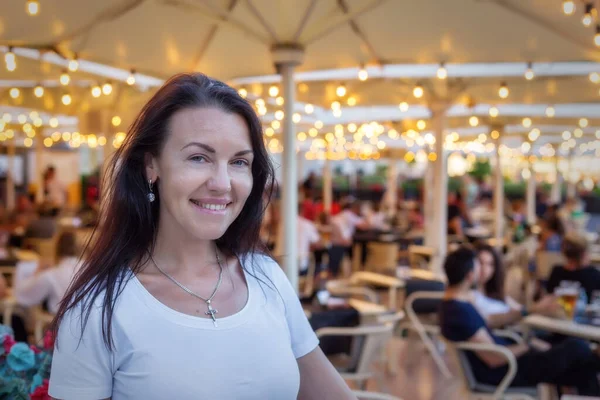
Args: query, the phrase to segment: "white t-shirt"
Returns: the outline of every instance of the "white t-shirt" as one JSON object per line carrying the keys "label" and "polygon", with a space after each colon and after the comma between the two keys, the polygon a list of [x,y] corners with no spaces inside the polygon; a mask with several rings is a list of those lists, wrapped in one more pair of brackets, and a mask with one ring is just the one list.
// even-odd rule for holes
{"label": "white t-shirt", "polygon": [[108,351],[102,338],[100,297],[93,308],[80,343],[81,329],[78,308],[67,314],[60,327],[52,365],[49,394],[58,399],[96,400],[110,397],[114,400],[134,399],[155,400],[171,399],[184,400],[214,399],[225,400],[259,399],[288,400],[297,399],[300,381],[297,359],[311,352],[319,343],[309,324],[296,294],[279,266],[271,259],[261,255],[242,259],[248,286],[248,300],[242,310],[233,315],[218,319],[218,327],[214,326],[211,320],[181,313],[166,306],[151,295],[135,276],[128,281],[115,306],[112,327],[115,348],[112,352]]}
{"label": "white t-shirt", "polygon": [[[28,307],[41,304],[44,300],[48,299],[48,310],[52,313],[56,313],[60,302],[65,294],[70,283],[79,265],[77,257],[67,257],[62,259],[56,267],[46,270],[35,276],[34,272],[37,267],[37,261],[18,263],[16,276],[14,293],[17,300],[18,304]],[[18,271],[28,269],[30,273]],[[34,266],[33,270],[31,267],[32,263]]]}
{"label": "white t-shirt", "polygon": [[297,238],[298,254],[300,269],[305,271],[308,267],[310,252],[310,245],[319,242],[320,236],[315,224],[299,215],[297,229],[298,229]]}
{"label": "white t-shirt", "polygon": [[510,297],[506,295],[506,300],[505,302],[489,297],[477,290],[473,290],[473,305],[482,316],[486,318],[492,315],[503,314],[513,310],[519,310],[523,307]]}
{"label": "white t-shirt", "polygon": [[362,223],[363,219],[355,214],[349,210],[345,210],[340,213],[336,215],[331,218],[331,224],[338,228],[332,230],[332,242],[335,243],[340,239],[335,236],[334,238],[335,234],[339,234],[343,240],[351,240],[356,228],[356,226]]}
{"label": "white t-shirt", "polygon": [[66,202],[66,189],[64,185],[59,181],[55,177],[46,183],[47,196],[46,200],[50,202],[53,206],[62,207]]}

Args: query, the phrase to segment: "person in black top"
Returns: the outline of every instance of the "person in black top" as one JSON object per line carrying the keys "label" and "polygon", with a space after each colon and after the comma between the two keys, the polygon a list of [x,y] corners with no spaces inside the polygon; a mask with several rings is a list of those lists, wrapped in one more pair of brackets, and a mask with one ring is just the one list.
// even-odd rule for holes
{"label": "person in black top", "polygon": [[581,286],[585,291],[587,296],[588,302],[592,300],[593,291],[600,291],[600,271],[589,264],[587,242],[585,238],[574,235],[570,235],[563,240],[562,247],[562,251],[567,261],[566,265],[562,266],[555,266],[551,273],[546,286],[548,292],[551,293],[559,286],[562,281],[570,281],[579,282]]}
{"label": "person in black top", "polygon": [[[531,387],[541,383],[548,383],[559,386],[575,387],[580,395],[595,396],[600,395],[600,386],[596,375],[600,372],[600,356],[592,351],[586,342],[573,338],[569,338],[545,351],[539,351],[526,344],[513,344],[493,334],[482,317],[471,303],[471,289],[478,281],[480,268],[474,251],[466,247],[462,247],[447,256],[444,267],[448,280],[448,285],[440,309],[440,325],[443,336],[451,341],[503,345],[516,357],[518,367],[516,375],[511,384],[512,386]],[[466,353],[477,382],[494,385],[498,385],[507,372],[507,359],[496,353],[479,351]]]}

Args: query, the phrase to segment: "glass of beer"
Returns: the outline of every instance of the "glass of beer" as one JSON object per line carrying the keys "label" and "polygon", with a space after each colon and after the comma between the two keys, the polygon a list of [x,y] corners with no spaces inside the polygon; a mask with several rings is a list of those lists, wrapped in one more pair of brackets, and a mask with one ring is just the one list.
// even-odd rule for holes
{"label": "glass of beer", "polygon": [[567,318],[572,320],[573,319],[580,290],[580,285],[578,282],[564,281],[555,289],[554,293],[557,298],[559,303],[563,309]]}

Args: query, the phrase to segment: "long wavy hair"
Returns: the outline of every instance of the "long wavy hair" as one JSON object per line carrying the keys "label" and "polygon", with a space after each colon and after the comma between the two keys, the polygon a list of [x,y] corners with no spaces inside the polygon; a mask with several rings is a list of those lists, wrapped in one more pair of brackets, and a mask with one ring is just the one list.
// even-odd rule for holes
{"label": "long wavy hair", "polygon": [[492,255],[494,271],[490,279],[484,284],[485,296],[504,302],[505,302],[505,272],[503,262],[497,250],[493,247],[487,244],[479,244],[476,246],[477,256],[484,252],[488,253]]}
{"label": "long wavy hair", "polygon": [[102,302],[102,336],[109,350],[113,348],[111,329],[115,304],[132,272],[137,274],[147,260],[148,254],[153,251],[158,230],[158,220],[160,205],[159,191],[155,190],[156,200],[151,203],[147,200],[148,189],[145,168],[145,154],[159,155],[167,138],[169,122],[174,114],[183,109],[213,107],[241,116],[246,122],[254,155],[252,166],[253,187],[239,215],[222,236],[215,243],[225,255],[238,257],[244,254],[264,251],[260,243],[259,234],[262,219],[271,195],[270,191],[274,184],[274,170],[263,141],[261,123],[250,104],[238,94],[236,90],[221,82],[200,74],[181,74],[173,77],[160,88],[143,108],[129,129],[125,139],[110,161],[103,178],[103,198],[98,225],[87,244],[87,255],[61,303],[51,328],[55,336],[66,313],[76,308],[81,312],[81,330],[85,329],[94,302]]}

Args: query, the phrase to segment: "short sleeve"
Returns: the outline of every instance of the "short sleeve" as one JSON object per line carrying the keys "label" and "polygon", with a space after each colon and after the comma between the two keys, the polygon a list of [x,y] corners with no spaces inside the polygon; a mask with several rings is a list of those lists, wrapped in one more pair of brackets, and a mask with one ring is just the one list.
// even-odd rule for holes
{"label": "short sleeve", "polygon": [[309,323],[297,295],[283,271],[274,261],[265,257],[271,265],[265,266],[271,273],[284,303],[287,323],[291,338],[291,345],[294,356],[298,359],[309,353],[319,345],[319,341],[315,333]]}
{"label": "short sleeve", "polygon": [[455,301],[444,303],[441,310],[442,328],[442,332],[443,336],[452,341],[467,341],[481,328],[486,328],[485,322],[481,316],[471,304]]}
{"label": "short sleeve", "polygon": [[65,400],[96,400],[110,398],[112,394],[113,368],[113,359],[112,354],[106,346],[102,334],[102,310],[94,304],[87,323],[82,333],[81,316],[81,307],[76,307],[66,313],[60,325],[54,349],[49,387],[49,394],[54,398]]}

